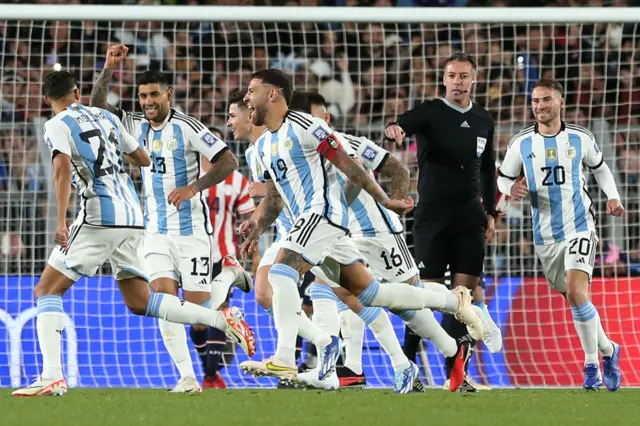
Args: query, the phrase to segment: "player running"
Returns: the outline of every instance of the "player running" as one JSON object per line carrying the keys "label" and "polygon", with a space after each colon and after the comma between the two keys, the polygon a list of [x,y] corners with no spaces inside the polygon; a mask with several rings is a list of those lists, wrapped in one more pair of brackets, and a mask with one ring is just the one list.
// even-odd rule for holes
{"label": "player running", "polygon": [[[293,214],[295,221],[269,273],[269,280],[273,288],[273,306],[278,342],[275,356],[260,362],[247,361],[240,366],[255,374],[277,376],[283,372],[295,378],[297,374],[294,361],[295,341],[298,327],[295,319],[299,312],[296,283],[301,275],[331,256],[339,265],[340,282],[366,306],[383,306],[399,309],[422,309],[426,307],[458,313],[464,320],[477,325],[477,330],[482,330],[482,324],[470,307],[471,294],[462,289],[444,293],[422,289],[399,283],[380,285],[363,264],[361,255],[347,236],[349,217],[347,203],[335,169],[328,162],[344,172],[350,181],[371,194],[384,207],[403,213],[413,208],[412,200],[391,200],[365,170],[346,153],[338,137],[323,121],[309,115],[290,111],[288,107],[293,90],[290,79],[279,70],[270,69],[254,73],[245,100],[252,110],[252,119],[255,125],[265,125],[269,131],[264,133],[256,143],[258,157],[264,172],[266,196],[242,230],[248,236],[243,248],[246,252],[257,243],[259,237],[280,213],[285,202]],[[337,338],[333,336],[333,341],[320,355],[320,380],[334,369],[338,349]],[[417,367],[410,365],[405,374],[405,386],[410,387],[418,373]]]}
{"label": "player running", "polygon": [[[109,47],[104,69],[92,92],[91,104],[110,110],[120,116],[127,129],[151,152],[152,166],[143,170],[146,229],[144,247],[146,269],[151,273],[151,287],[154,292],[176,295],[182,286],[184,300],[211,308],[211,227],[209,211],[202,192],[221,182],[238,167],[238,161],[223,141],[214,136],[203,124],[194,118],[180,113],[171,107],[172,91],[164,75],[158,71],[145,71],[138,79],[138,96],[144,115],[127,113],[106,103],[106,94],[112,71],[128,52],[126,46],[117,45]],[[159,327],[166,347],[178,369],[181,377],[173,392],[201,392],[201,387],[196,378],[186,338],[186,330],[182,325],[159,319]],[[237,285],[244,291],[249,291],[252,277],[235,261],[225,263],[226,269],[231,271]],[[236,339],[248,355],[252,356],[255,350],[255,341],[250,328],[243,326]],[[232,308],[224,311],[226,315],[234,317],[237,324],[242,324],[240,311]],[[214,165],[201,177],[201,158]],[[205,330],[205,325],[196,325],[196,329]]]}
{"label": "player running", "polygon": [[[148,154],[126,130],[118,117],[106,110],[86,107],[78,103],[80,92],[72,75],[64,70],[48,74],[43,83],[45,101],[57,115],[44,125],[45,139],[51,151],[53,163],[58,223],[54,238],[58,246],[53,250],[34,292],[38,309],[37,322],[38,339],[43,359],[43,369],[40,376],[31,386],[12,392],[16,396],[64,395],[67,391],[67,385],[62,373],[61,356],[61,339],[65,318],[62,297],[81,276],[91,277],[108,259],[126,305],[134,314],[150,316],[177,323],[204,324],[221,329],[240,338],[246,335],[247,325],[239,318],[228,313],[216,312],[192,303],[182,301],[170,294],[150,293],[139,249],[144,239],[144,221],[133,183],[123,167],[122,153],[128,154],[130,163],[147,167],[151,162]],[[66,219],[72,182],[78,187],[82,203],[80,211],[74,223],[68,229]]]}
{"label": "player running", "polygon": [[[624,212],[612,173],[607,165],[592,133],[585,128],[562,121],[560,112],[564,104],[562,85],[555,80],[540,80],[534,85],[532,93],[532,107],[536,122],[513,137],[499,171],[498,186],[500,191],[516,200],[524,198],[529,193],[531,200],[535,249],[550,287],[560,292],[568,301],[585,356],[584,379],[583,387],[587,390],[599,389],[603,378],[599,368],[598,348],[603,356],[604,382],[608,390],[615,391],[620,387],[621,375],[619,370],[620,346],[608,338],[604,330],[597,310],[590,300],[589,285],[592,275],[598,239],[596,234],[593,204],[587,192],[583,165],[591,169],[600,187],[608,197],[606,213],[621,217]],[[524,166],[524,179],[518,177]]]}

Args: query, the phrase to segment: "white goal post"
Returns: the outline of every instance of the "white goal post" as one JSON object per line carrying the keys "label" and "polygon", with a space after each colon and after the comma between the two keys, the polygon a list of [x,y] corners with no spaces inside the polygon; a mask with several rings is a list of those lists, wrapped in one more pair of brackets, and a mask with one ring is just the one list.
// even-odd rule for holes
{"label": "white goal post", "polygon": [[[334,127],[379,141],[385,124],[422,101],[440,95],[442,62],[455,51],[464,51],[476,57],[479,67],[473,100],[492,112],[497,128],[494,144],[499,162],[510,137],[531,121],[528,98],[532,84],[541,77],[556,77],[565,87],[565,120],[587,126],[594,134],[615,177],[627,211],[626,218],[613,220],[604,216],[604,196],[590,179],[589,191],[597,212],[600,241],[592,293],[606,329],[623,348],[624,386],[640,386],[640,376],[633,367],[640,362],[640,228],[638,195],[640,166],[640,8],[356,8],[43,5],[3,4],[0,8],[2,50],[0,86],[0,339],[11,343],[0,348],[0,387],[26,384],[41,369],[34,323],[25,316],[34,306],[32,291],[51,248],[55,214],[49,154],[41,136],[42,122],[51,116],[41,99],[40,82],[43,75],[55,68],[69,69],[80,82],[84,103],[101,68],[107,44],[126,43],[131,55],[114,74],[108,101],[128,110],[136,110],[136,74],[148,67],[159,68],[173,79],[175,107],[208,125],[223,130],[245,173],[244,141],[233,141],[225,125],[229,91],[246,88],[251,72],[263,67],[278,67],[292,74],[297,90],[319,92],[327,99]],[[487,248],[485,300],[506,341],[501,352],[493,355],[480,343],[469,372],[476,380],[497,387],[568,387],[581,385],[582,352],[565,300],[548,290],[533,252],[528,202],[516,204],[498,220],[496,236]],[[155,320],[129,315],[106,268],[95,278],[82,280],[64,297],[70,332],[65,335],[65,370],[74,385],[92,387],[166,387],[174,385],[178,375],[163,345]],[[242,307],[257,334],[257,357],[270,356],[276,342],[272,319],[257,306],[253,296],[235,293],[230,303]],[[375,387],[392,387],[393,371],[374,339],[367,333],[363,362],[368,382]],[[249,379],[236,366],[245,359],[240,350],[222,372],[230,387],[273,387],[274,382]],[[444,380],[443,359],[429,343],[419,361],[430,384],[440,386]],[[410,168],[415,196],[417,175],[414,142],[401,149],[385,143],[385,147]],[[401,343],[405,332],[400,319],[393,318]],[[412,246],[411,217],[406,219],[406,236]],[[133,171],[138,186],[141,177]]]}

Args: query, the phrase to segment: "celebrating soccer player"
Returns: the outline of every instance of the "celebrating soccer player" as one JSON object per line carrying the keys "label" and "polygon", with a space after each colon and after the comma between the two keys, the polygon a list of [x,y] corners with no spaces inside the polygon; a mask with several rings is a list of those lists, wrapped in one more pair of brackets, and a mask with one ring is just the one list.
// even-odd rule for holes
{"label": "celebrating soccer player", "polygon": [[[173,91],[162,72],[148,70],[138,78],[138,98],[145,115],[129,114],[106,103],[106,92],[113,70],[127,54],[126,46],[116,45],[109,48],[103,72],[94,86],[91,99],[92,104],[109,110],[120,116],[130,131],[151,153],[152,167],[143,169],[145,200],[145,222],[146,232],[144,245],[145,265],[151,276],[151,287],[156,292],[176,295],[181,284],[184,299],[207,307],[211,307],[211,227],[209,210],[201,192],[221,182],[238,167],[238,161],[225,144],[196,119],[180,113],[171,107]],[[202,389],[196,379],[186,339],[186,329],[181,325],[160,319],[159,325],[165,345],[179,371],[181,378],[173,392],[198,392]],[[251,357],[254,352],[256,343],[239,310],[233,308],[222,311],[234,326],[230,328],[232,336]],[[251,278],[236,261],[223,265],[233,272],[230,276],[247,291]],[[201,156],[212,164],[208,172],[201,177]],[[206,329],[204,324],[194,328]]]}
{"label": "celebrating soccer player", "polygon": [[[592,133],[583,127],[562,121],[561,112],[564,102],[562,85],[555,80],[541,80],[534,85],[532,93],[532,107],[536,122],[511,138],[505,158],[499,170],[498,186],[501,192],[517,200],[530,194],[532,213],[535,250],[551,288],[560,292],[568,301],[585,356],[584,379],[583,387],[587,390],[599,389],[603,376],[600,371],[598,349],[603,356],[604,382],[609,391],[617,391],[621,381],[621,374],[618,368],[621,347],[607,338],[597,310],[590,299],[589,286],[593,270],[598,238],[596,234],[593,204],[587,192],[583,166],[589,167],[607,198],[606,213],[620,217],[624,212],[612,173],[607,165]],[[518,178],[524,166],[524,179]]]}

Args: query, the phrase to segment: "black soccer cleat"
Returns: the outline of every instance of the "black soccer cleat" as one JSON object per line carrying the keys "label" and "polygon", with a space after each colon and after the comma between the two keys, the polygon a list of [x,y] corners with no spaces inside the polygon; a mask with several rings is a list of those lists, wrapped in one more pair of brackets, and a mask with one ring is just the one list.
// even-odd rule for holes
{"label": "black soccer cleat", "polygon": [[413,388],[412,392],[415,393],[426,393],[426,388],[424,384],[420,379],[418,376],[414,381],[413,384]]}
{"label": "black soccer cleat", "polygon": [[363,389],[366,385],[366,379],[364,373],[359,375],[355,373],[347,367],[343,366],[338,366],[336,370],[340,383],[340,388],[357,389]]}
{"label": "black soccer cleat", "polygon": [[460,386],[457,391],[457,392],[462,393],[477,393],[480,391],[477,389],[465,378]]}

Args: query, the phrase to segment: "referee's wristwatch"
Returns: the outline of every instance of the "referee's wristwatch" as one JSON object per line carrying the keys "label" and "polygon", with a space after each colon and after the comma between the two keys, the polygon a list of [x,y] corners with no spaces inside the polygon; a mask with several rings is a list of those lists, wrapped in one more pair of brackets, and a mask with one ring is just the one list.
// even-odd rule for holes
{"label": "referee's wristwatch", "polygon": [[499,215],[499,214],[497,210],[491,210],[493,211],[488,211],[486,212],[487,216],[492,216],[496,220]]}

